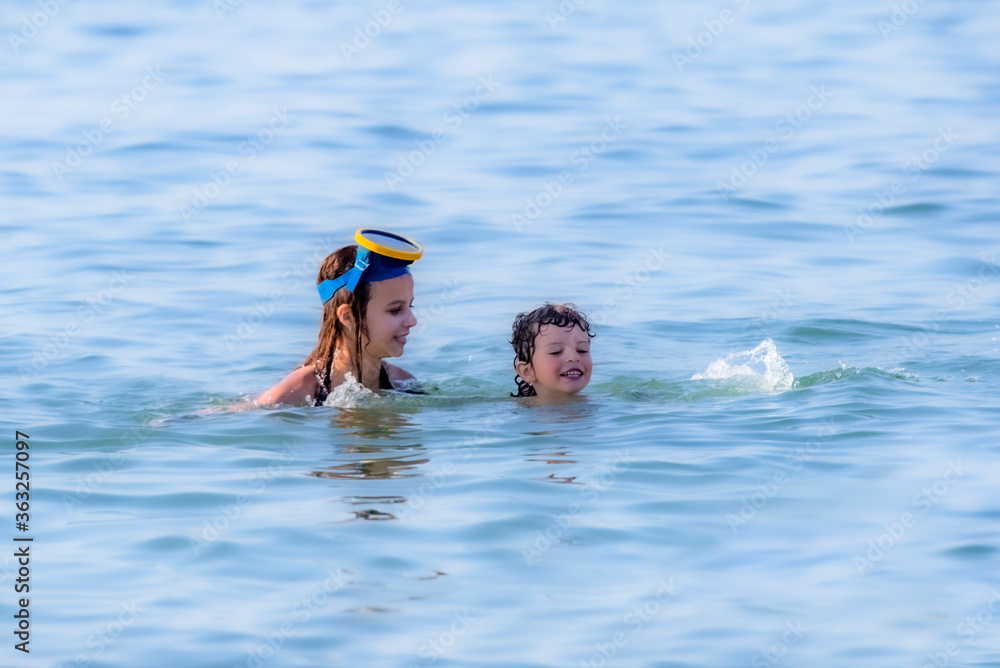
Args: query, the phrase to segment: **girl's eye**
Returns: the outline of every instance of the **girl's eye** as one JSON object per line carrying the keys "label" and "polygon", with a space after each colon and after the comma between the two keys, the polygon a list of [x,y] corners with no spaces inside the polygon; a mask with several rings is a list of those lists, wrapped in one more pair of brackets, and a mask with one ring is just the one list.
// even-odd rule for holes
{"label": "girl's eye", "polygon": [[391,310],[390,313],[394,315],[398,315],[401,311],[402,309],[398,307]]}

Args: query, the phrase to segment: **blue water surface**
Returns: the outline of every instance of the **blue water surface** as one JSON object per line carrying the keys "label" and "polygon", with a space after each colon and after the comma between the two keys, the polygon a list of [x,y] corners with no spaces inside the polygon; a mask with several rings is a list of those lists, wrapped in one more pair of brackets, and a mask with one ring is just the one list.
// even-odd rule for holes
{"label": "blue water surface", "polygon": [[[154,3],[19,0],[4,4],[0,154],[4,512],[11,538],[30,536],[30,655],[15,650],[17,544],[0,551],[1,666],[89,666],[569,666],[1000,666],[1000,503],[995,490],[1000,471],[1000,240],[997,224],[1000,184],[1000,5],[983,1],[614,3],[603,0],[547,2],[173,0]],[[369,224],[413,237],[426,251],[413,267],[418,324],[399,363],[423,380],[426,396],[376,396],[345,387],[327,406],[222,411],[271,385],[303,361],[316,342],[320,313],[314,279],[321,259]],[[593,380],[580,401],[541,408],[512,400],[512,317],[546,301],[575,302],[595,323]],[[15,528],[15,430],[30,434],[29,530]]]}

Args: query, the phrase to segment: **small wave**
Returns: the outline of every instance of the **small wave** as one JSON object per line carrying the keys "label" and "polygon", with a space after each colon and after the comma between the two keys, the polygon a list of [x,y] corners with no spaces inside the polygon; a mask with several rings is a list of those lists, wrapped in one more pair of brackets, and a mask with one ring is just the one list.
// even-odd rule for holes
{"label": "small wave", "polygon": [[694,374],[691,380],[733,380],[743,384],[750,383],[753,387],[766,391],[781,391],[791,389],[795,380],[787,364],[779,354],[773,341],[768,337],[753,349],[729,355],[723,359],[712,362],[704,372]]}
{"label": "small wave", "polygon": [[858,367],[842,362],[838,368],[813,373],[796,379],[795,388],[804,388],[837,382],[846,379],[854,379],[864,382],[880,379],[893,380],[919,381],[919,376],[902,368],[896,368],[884,369],[880,367]]}

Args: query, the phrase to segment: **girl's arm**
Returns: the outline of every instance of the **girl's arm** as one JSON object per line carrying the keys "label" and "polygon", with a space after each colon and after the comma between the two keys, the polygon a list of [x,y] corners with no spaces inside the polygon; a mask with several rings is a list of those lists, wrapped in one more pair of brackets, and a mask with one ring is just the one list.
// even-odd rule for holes
{"label": "girl's arm", "polygon": [[315,397],[318,389],[318,383],[312,365],[298,368],[289,374],[275,386],[259,395],[256,400],[259,405],[264,406],[279,404],[301,404],[309,397]]}

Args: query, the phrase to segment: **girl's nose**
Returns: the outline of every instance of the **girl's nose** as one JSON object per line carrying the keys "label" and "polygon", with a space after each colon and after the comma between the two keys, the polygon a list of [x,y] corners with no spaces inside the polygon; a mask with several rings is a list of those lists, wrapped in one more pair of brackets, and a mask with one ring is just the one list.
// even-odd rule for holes
{"label": "girl's nose", "polygon": [[411,308],[408,312],[409,317],[406,321],[407,327],[415,327],[418,321],[416,317],[415,313]]}

